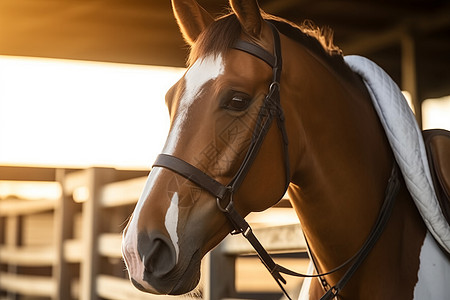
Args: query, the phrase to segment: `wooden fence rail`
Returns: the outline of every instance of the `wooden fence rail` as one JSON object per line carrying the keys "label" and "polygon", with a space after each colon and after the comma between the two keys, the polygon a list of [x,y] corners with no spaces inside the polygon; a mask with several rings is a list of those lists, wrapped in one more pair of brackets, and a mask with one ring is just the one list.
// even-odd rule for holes
{"label": "wooden fence rail", "polygon": [[[0,299],[17,299],[22,296],[64,300],[69,299],[93,300],[98,299],[182,299],[182,297],[156,296],[140,292],[131,285],[128,279],[121,256],[121,233],[146,181],[147,171],[118,170],[107,168],[69,169],[0,167]],[[251,255],[253,251],[242,237],[228,237],[206,257],[203,265],[202,290],[203,299],[228,299],[236,296],[236,258],[242,255]],[[276,228],[265,228],[255,229],[255,233],[270,252],[304,252],[306,248],[299,225],[290,225]]]}

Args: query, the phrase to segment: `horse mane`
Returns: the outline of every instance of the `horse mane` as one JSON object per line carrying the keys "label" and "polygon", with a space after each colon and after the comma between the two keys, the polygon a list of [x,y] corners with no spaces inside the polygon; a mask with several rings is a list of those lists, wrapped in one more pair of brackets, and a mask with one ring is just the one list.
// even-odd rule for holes
{"label": "horse mane", "polygon": [[[264,13],[262,15],[264,19],[274,24],[281,33],[298,42],[334,65],[338,64],[345,65],[343,59],[342,52],[333,42],[333,32],[329,27],[320,28],[311,21],[306,21],[300,26],[284,19]],[[232,47],[236,41],[240,38],[242,31],[240,24],[235,14],[231,13],[219,18],[208,26],[200,35],[192,46],[188,60],[188,66],[192,65],[198,58],[211,54],[216,55],[224,52]]]}

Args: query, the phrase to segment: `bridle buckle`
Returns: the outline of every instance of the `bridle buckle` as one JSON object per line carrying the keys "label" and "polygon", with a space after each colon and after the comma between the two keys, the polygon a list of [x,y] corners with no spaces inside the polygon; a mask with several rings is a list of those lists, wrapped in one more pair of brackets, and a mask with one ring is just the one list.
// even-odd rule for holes
{"label": "bridle buckle", "polygon": [[[231,186],[227,186],[226,188],[227,190],[226,194],[221,197],[216,197],[216,203],[219,210],[225,214],[230,213],[230,209],[233,205],[233,192]],[[228,194],[229,196],[229,203],[224,206],[221,205],[221,201],[227,197]]]}

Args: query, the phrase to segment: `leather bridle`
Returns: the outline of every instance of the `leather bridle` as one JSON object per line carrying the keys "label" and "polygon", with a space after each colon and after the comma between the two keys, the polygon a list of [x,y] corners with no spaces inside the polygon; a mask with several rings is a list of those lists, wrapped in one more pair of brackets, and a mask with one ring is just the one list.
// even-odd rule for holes
{"label": "leather bridle", "polygon": [[[278,127],[281,133],[285,168],[285,191],[287,190],[290,180],[290,172],[288,146],[288,138],[285,126],[285,120],[280,101],[280,81],[282,66],[280,37],[278,31],[273,24],[268,23],[273,33],[274,46],[273,55],[258,45],[241,40],[236,42],[233,48],[250,54],[262,60],[271,66],[273,75],[269,90],[259,111],[249,148],[241,165],[233,178],[227,185],[223,185],[201,170],[185,161],[169,154],[159,154],[152,167],[163,167],[171,170],[193,182],[213,195],[216,199],[218,208],[226,216],[233,228],[232,234],[242,234],[254,248],[263,264],[269,271],[287,298],[291,299],[282,284],[286,284],[286,280],[282,277],[281,273],[293,276],[304,277],[319,277],[326,292],[321,299],[331,299],[339,293],[373,247],[388,221],[399,186],[398,171],[395,162],[387,188],[384,202],[377,220],[367,240],[356,254],[337,268],[325,273],[310,275],[295,272],[276,264],[255,236],[250,226],[242,216],[236,211],[233,200],[234,193],[238,190],[256,157],[273,120],[276,119]],[[351,263],[353,262],[339,282],[331,288],[323,277],[339,270]],[[310,251],[310,256],[317,270],[317,265],[314,257]]]}

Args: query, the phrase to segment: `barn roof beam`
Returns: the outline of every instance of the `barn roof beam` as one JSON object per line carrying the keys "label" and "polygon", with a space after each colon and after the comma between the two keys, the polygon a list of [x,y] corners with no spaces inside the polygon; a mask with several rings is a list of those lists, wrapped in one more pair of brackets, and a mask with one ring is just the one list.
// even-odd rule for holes
{"label": "barn roof beam", "polygon": [[385,31],[368,35],[367,33],[359,37],[353,37],[351,42],[343,43],[340,45],[345,54],[363,54],[372,53],[384,48],[388,47],[401,42],[401,40],[405,33],[413,31],[417,34],[422,35],[430,33],[441,29],[450,25],[450,5],[436,13],[420,17],[404,20],[397,26]]}

